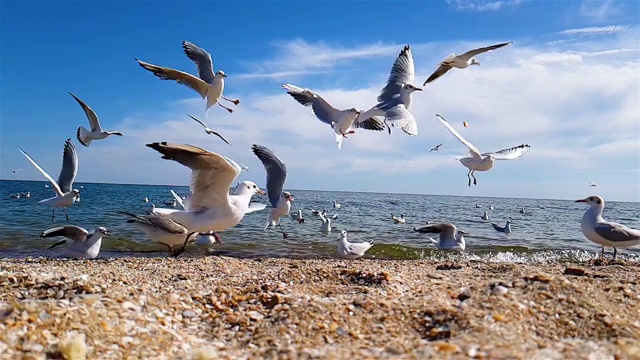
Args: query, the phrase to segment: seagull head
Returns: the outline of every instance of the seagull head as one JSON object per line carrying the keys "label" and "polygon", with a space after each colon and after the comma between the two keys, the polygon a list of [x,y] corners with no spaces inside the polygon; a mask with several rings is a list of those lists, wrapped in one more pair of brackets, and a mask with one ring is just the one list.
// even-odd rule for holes
{"label": "seagull head", "polygon": [[346,230],[342,230],[341,233],[341,237],[342,239],[346,239],[347,235],[347,231]]}
{"label": "seagull head", "polygon": [[282,197],[286,199],[286,200],[290,202],[294,202],[294,198],[291,194],[291,193],[285,191],[284,193],[283,191]]}
{"label": "seagull head", "polygon": [[242,181],[241,183],[240,181],[238,193],[240,194],[244,194],[249,193],[252,195],[258,194],[263,195],[267,194],[266,193],[265,191],[260,189],[254,182],[248,181]]}
{"label": "seagull head", "polygon": [[594,196],[590,196],[586,198],[577,200],[574,202],[586,203],[590,205],[590,207],[604,207],[604,201],[602,197],[595,195]]}
{"label": "seagull head", "polygon": [[349,112],[354,113],[360,115],[361,113],[361,111],[355,108],[352,108],[348,110]]}
{"label": "seagull head", "polygon": [[107,230],[106,228],[102,227],[96,227],[95,229],[95,233],[99,233],[103,235],[104,236],[110,236],[110,234]]}
{"label": "seagull head", "polygon": [[469,65],[478,65],[479,67],[480,63],[477,58],[473,57],[475,58],[471,58],[470,61]]}
{"label": "seagull head", "polygon": [[218,70],[216,74],[216,75],[221,77],[225,78],[228,76],[223,72],[225,71],[219,70]]}
{"label": "seagull head", "polygon": [[422,88],[417,87],[412,84],[407,83],[407,84],[404,85],[403,89],[407,92],[411,93],[415,91],[422,91]]}
{"label": "seagull head", "polygon": [[79,190],[76,189],[72,189],[72,193],[73,193],[75,197],[79,197],[80,194]]}

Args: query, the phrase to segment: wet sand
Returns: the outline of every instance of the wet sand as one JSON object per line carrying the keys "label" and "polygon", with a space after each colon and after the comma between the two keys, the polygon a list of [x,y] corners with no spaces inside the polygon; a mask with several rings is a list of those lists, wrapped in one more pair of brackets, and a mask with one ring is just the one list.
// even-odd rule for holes
{"label": "wet sand", "polygon": [[292,359],[296,358],[359,359],[387,358],[392,359],[640,359],[640,264],[623,261],[533,265],[468,261],[459,262],[360,260],[241,259],[209,256],[177,258],[130,258],[83,260],[21,259],[0,260],[0,359],[9,359],[257,359]]}

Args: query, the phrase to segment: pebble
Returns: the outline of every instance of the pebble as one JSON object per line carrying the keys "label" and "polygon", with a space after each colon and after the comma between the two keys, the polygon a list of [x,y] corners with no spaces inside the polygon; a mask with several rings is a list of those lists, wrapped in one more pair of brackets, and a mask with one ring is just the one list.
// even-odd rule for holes
{"label": "pebble", "polygon": [[197,315],[196,314],[194,311],[190,310],[186,310],[182,312],[182,316],[186,318],[191,318]]}
{"label": "pebble", "polygon": [[491,291],[492,295],[498,295],[498,296],[507,294],[509,289],[501,285],[496,285]]}

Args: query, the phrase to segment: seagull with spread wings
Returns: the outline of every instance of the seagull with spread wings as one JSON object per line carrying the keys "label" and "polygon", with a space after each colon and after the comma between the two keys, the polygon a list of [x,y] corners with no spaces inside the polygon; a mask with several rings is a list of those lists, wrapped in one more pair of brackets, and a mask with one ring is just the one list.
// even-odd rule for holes
{"label": "seagull with spread wings", "polygon": [[218,70],[214,75],[213,66],[213,62],[209,53],[197,45],[187,41],[183,41],[182,46],[187,57],[195,63],[198,69],[198,77],[192,75],[181,71],[152,64],[136,59],[140,66],[151,72],[162,80],[173,80],[179,83],[187,86],[198,93],[203,99],[207,98],[205,118],[213,105],[217,104],[231,113],[233,109],[227,107],[218,102],[221,98],[238,105],[240,100],[234,99],[230,99],[222,95],[225,84],[224,80],[227,76],[222,70]]}
{"label": "seagull with spread wings", "polygon": [[516,159],[524,155],[528,152],[530,145],[524,144],[490,153],[481,153],[475,146],[460,135],[444,118],[439,115],[436,115],[442,124],[464,145],[469,149],[470,157],[464,157],[459,160],[463,165],[469,169],[468,176],[468,186],[471,186],[471,178],[473,178],[473,184],[477,186],[477,181],[474,175],[474,171],[487,171],[493,168],[495,160],[511,160]]}
{"label": "seagull with spread wings", "polygon": [[92,140],[97,140],[104,139],[110,135],[124,136],[120,131],[106,131],[102,129],[97,115],[88,105],[74,95],[73,93],[69,92],[69,93],[80,105],[84,111],[88,119],[91,129],[90,131],[82,126],[78,127],[77,132],[77,138],[79,142],[83,145],[88,147]]}
{"label": "seagull with spread wings", "polygon": [[191,115],[187,114],[190,117],[195,121],[204,127],[205,132],[210,135],[210,134],[214,134],[230,146],[232,145],[219,133],[211,129],[200,120],[195,117]]}
{"label": "seagull with spread wings", "polygon": [[176,257],[182,253],[186,247],[187,243],[194,240],[197,232],[193,231],[189,231],[186,227],[172,220],[167,215],[153,213],[146,215],[137,215],[123,211],[117,211],[117,213],[128,216],[127,223],[131,223],[144,232],[149,239],[168,248],[169,253],[172,257]]}
{"label": "seagull with spread wings", "polygon": [[439,144],[429,150],[428,152],[437,151],[439,151],[441,146],[443,146],[443,143],[442,143],[440,144]]}
{"label": "seagull with spread wings", "polygon": [[97,257],[100,251],[102,238],[111,234],[103,227],[96,227],[92,233],[90,233],[83,228],[72,225],[67,225],[67,226],[52,228],[45,231],[41,234],[41,238],[48,238],[53,237],[62,236],[66,239],[57,242],[49,247],[50,249],[66,243],[68,239],[73,241],[67,248],[64,253],[65,256],[76,258],[87,258],[91,259]]}
{"label": "seagull with spread wings", "polygon": [[441,250],[465,251],[466,245],[464,235],[470,235],[462,230],[458,230],[454,224],[450,223],[438,223],[436,224],[430,224],[418,228],[414,228],[414,232],[427,233],[435,233],[439,234],[439,238],[437,241],[432,238],[428,239]]}
{"label": "seagull with spread wings", "polygon": [[66,220],[69,221],[69,217],[67,211],[67,207],[71,206],[79,197],[79,190],[71,188],[77,174],[78,168],[78,158],[75,147],[70,138],[65,141],[63,156],[63,164],[57,182],[48,174],[22,149],[18,148],[27,159],[51,184],[56,196],[51,198],[45,199],[38,202],[41,204],[51,205],[53,207],[52,216],[52,222],[54,221],[55,209],[62,207],[66,216]]}

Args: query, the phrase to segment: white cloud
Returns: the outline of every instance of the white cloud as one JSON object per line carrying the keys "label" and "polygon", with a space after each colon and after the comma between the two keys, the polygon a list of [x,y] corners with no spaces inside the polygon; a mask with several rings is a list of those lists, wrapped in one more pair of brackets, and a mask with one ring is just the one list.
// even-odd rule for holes
{"label": "white cloud", "polygon": [[520,5],[524,0],[500,0],[496,1],[480,0],[447,0],[447,4],[448,4],[456,10],[461,11],[474,11],[478,12],[491,11],[497,11],[509,7]]}
{"label": "white cloud", "polygon": [[596,35],[611,34],[620,32],[629,28],[629,26],[623,25],[607,25],[609,26],[594,27],[590,27],[574,29],[569,29],[559,32],[559,34],[566,35]]}
{"label": "white cloud", "polygon": [[580,15],[595,22],[611,21],[613,18],[622,14],[622,11],[618,5],[612,0],[583,0],[580,5],[579,12]]}

